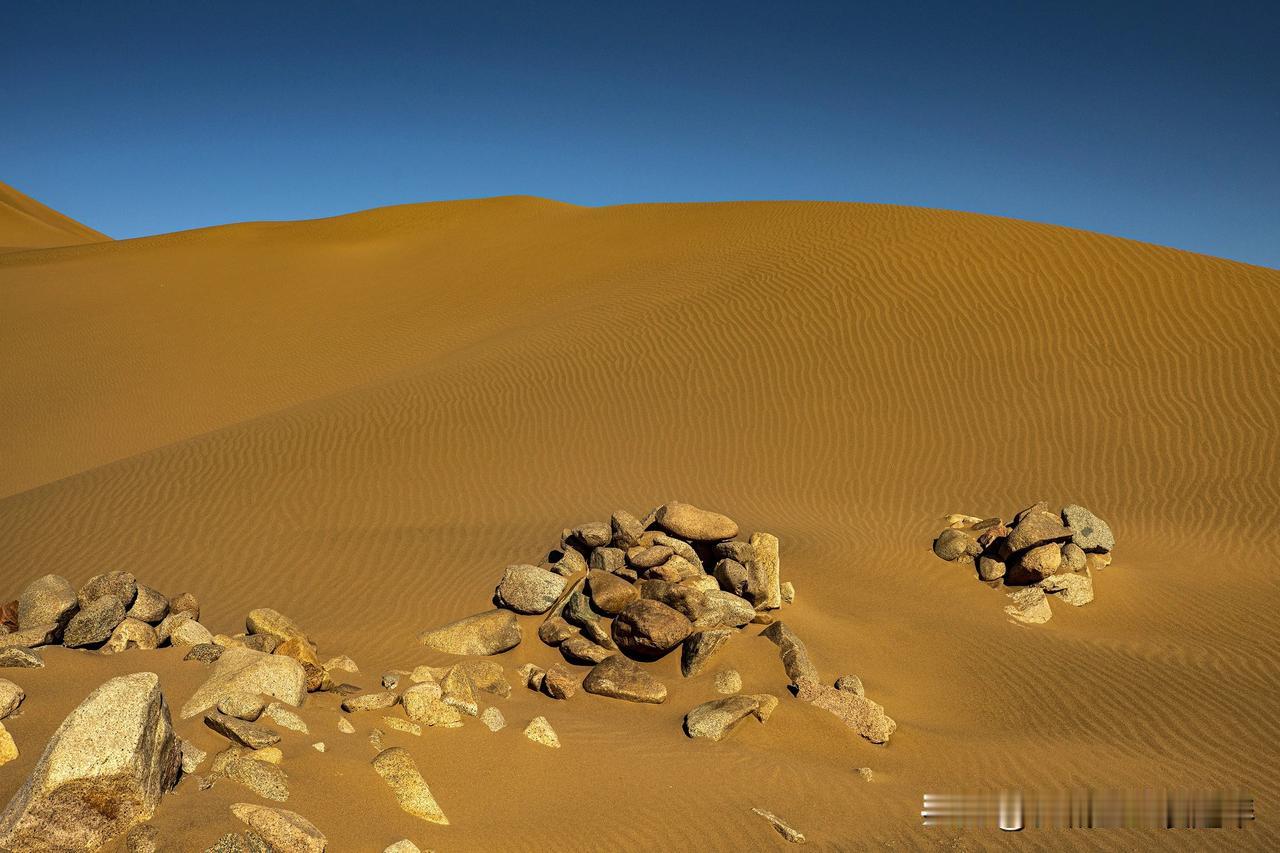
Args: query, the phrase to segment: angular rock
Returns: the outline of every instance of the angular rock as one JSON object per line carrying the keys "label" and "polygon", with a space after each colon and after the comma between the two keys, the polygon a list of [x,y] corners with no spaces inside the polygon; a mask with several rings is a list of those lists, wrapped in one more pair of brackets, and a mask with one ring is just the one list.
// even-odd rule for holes
{"label": "angular rock", "polygon": [[778,609],[782,606],[779,549],[779,542],[776,536],[758,531],[750,536],[750,543],[755,555],[754,563],[761,574],[761,588],[756,607],[766,609]]}
{"label": "angular rock", "polygon": [[800,832],[789,825],[776,815],[768,811],[758,808],[753,808],[752,812],[766,819],[785,840],[791,843],[803,844],[806,840],[805,836]]}
{"label": "angular rock", "polygon": [[896,722],[886,715],[882,706],[865,697],[849,691],[844,691],[812,681],[807,681],[799,686],[796,698],[828,711],[838,717],[850,728],[864,738],[874,743],[886,743],[896,729]]}
{"label": "angular rock", "polygon": [[750,697],[757,701],[757,707],[753,714],[762,722],[767,722],[779,704],[777,697],[767,694],[754,694]]}
{"label": "angular rock", "polygon": [[473,615],[441,627],[421,633],[418,638],[420,643],[438,651],[459,655],[482,656],[498,654],[519,645],[522,637],[517,619],[511,611],[495,609]]}
{"label": "angular rock", "polygon": [[29,649],[35,647],[56,643],[63,627],[55,623],[48,624],[6,633],[0,633],[0,650],[18,647]]}
{"label": "angular rock", "polygon": [[470,716],[477,716],[479,712],[478,704],[474,694],[472,683],[463,670],[456,667],[451,669],[441,682],[442,698],[443,702]]}
{"label": "angular rock", "polygon": [[411,841],[407,839],[402,839],[383,849],[383,853],[422,853],[419,847]]}
{"label": "angular rock", "polygon": [[732,593],[721,590],[714,590],[704,593],[702,609],[694,621],[694,627],[703,630],[722,627],[738,628],[752,621],[756,613],[750,602]]}
{"label": "angular rock", "polygon": [[157,674],[142,672],[111,679],[88,696],[60,725],[22,788],[13,796],[0,818],[0,848],[17,853],[55,849],[97,849],[135,825],[151,817],[162,795],[174,785],[180,772],[181,756]]}
{"label": "angular rock", "polygon": [[192,646],[183,658],[185,660],[193,660],[205,663],[211,663],[219,659],[224,651],[224,647],[213,643],[205,643]]}
{"label": "angular rock", "polygon": [[481,722],[492,732],[497,732],[506,726],[506,721],[504,716],[500,710],[495,706],[491,706],[486,708],[480,717]]}
{"label": "angular rock", "polygon": [[1073,530],[1071,542],[1086,552],[1108,552],[1114,549],[1115,543],[1114,536],[1108,524],[1083,506],[1069,505],[1062,509],[1062,518],[1065,524]]}
{"label": "angular rock", "polygon": [[281,643],[290,640],[297,639],[305,642],[309,639],[295,621],[271,608],[258,608],[249,612],[246,618],[246,625],[247,633],[271,636]]}
{"label": "angular rock", "polygon": [[257,694],[239,691],[235,691],[222,698],[217,704],[218,713],[250,722],[256,721],[261,715],[265,708],[265,701]]}
{"label": "angular rock", "polygon": [[570,698],[578,691],[578,680],[570,670],[562,664],[556,663],[547,669],[544,678],[542,689],[549,696],[554,699],[565,700]]}
{"label": "angular rock", "polygon": [[1085,551],[1075,544],[1070,542],[1061,545],[1061,560],[1058,573],[1062,574],[1082,572],[1087,568],[1087,556]]}
{"label": "angular rock", "polygon": [[672,534],[688,540],[701,541],[715,541],[735,538],[738,533],[738,525],[726,516],[688,504],[677,502],[670,502],[657,509],[656,523]]}
{"label": "angular rock", "polygon": [[624,551],[639,544],[640,538],[645,529],[638,518],[624,510],[616,510],[611,517],[611,542],[613,546]]}
{"label": "angular rock", "polygon": [[63,644],[71,648],[82,647],[105,642],[116,628],[125,619],[125,606],[116,595],[104,595],[82,607],[69,621],[63,633]]}
{"label": "angular rock", "polygon": [[1028,587],[1009,594],[1009,598],[1013,600],[1012,604],[1005,607],[1004,612],[1016,621],[1028,624],[1042,624],[1048,621],[1052,616],[1052,612],[1043,590],[1037,587]]}
{"label": "angular rock", "polygon": [[679,612],[660,602],[649,599],[643,599],[628,606],[615,618],[612,628],[612,638],[620,650],[632,657],[643,660],[653,660],[662,656],[680,644],[692,632],[692,625],[689,619]]}
{"label": "angular rock", "polygon": [[[674,556],[678,556],[692,565],[698,571],[702,571],[702,561],[698,554],[691,544],[681,539],[658,532],[654,532],[651,537],[650,545],[669,547],[673,552]],[[650,538],[650,533],[645,535]]]}
{"label": "angular rock", "polygon": [[146,650],[155,650],[159,644],[155,629],[145,622],[131,617],[126,617],[115,629],[101,650],[105,653],[116,653],[124,651],[131,647]]}
{"label": "angular rock", "polygon": [[594,666],[583,681],[583,688],[586,692],[606,697],[641,703],[659,704],[665,701],[668,689],[659,681],[636,664],[621,655],[616,654]]}
{"label": "angular rock", "polygon": [[795,602],[795,588],[792,582],[787,581],[780,584],[780,592],[782,603],[789,605]]}
{"label": "angular rock", "polygon": [[735,541],[718,542],[713,548],[713,552],[718,559],[726,559],[745,564],[755,558],[755,551],[749,542]]}
{"label": "angular rock", "polygon": [[305,734],[309,733],[309,729],[300,716],[281,703],[273,702],[266,707],[261,716],[266,719],[270,720],[280,726],[289,730]]}
{"label": "angular rock", "polygon": [[393,792],[402,810],[411,815],[436,824],[448,825],[449,821],[435,799],[418,769],[411,755],[404,748],[394,747],[382,751],[374,758],[372,763],[375,770]]}
{"label": "angular rock", "polygon": [[378,691],[380,692],[367,693],[346,698],[341,704],[342,709],[350,713],[378,710],[382,710],[393,706],[400,700],[397,694],[390,691]]}
{"label": "angular rock", "polygon": [[415,688],[410,688],[402,699],[406,714],[410,719],[431,727],[455,728],[462,725],[462,716],[457,708],[444,702],[438,695],[431,695],[430,691],[415,692]]}
{"label": "angular rock", "polygon": [[24,691],[16,684],[8,679],[0,678],[0,720],[4,719],[17,710],[25,697]]}
{"label": "angular rock", "polygon": [[573,577],[588,568],[587,560],[578,549],[568,544],[563,544],[561,548],[552,551],[541,567],[546,568],[563,577]]}
{"label": "angular rock", "polygon": [[589,559],[589,569],[607,572],[616,572],[626,568],[625,554],[621,549],[610,547],[601,547],[593,550]]}
{"label": "angular rock", "polygon": [[760,703],[754,697],[738,695],[706,702],[690,710],[684,718],[684,731],[691,738],[704,738],[717,743],[726,736],[745,718],[753,715]]}
{"label": "angular rock", "polygon": [[119,599],[123,608],[127,610],[133,603],[137,593],[136,580],[130,572],[113,571],[93,576],[77,594],[79,606],[83,608],[105,595],[110,595]]}
{"label": "angular rock", "polygon": [[324,853],[328,839],[310,821],[295,812],[282,809],[246,803],[235,803],[230,808],[232,815],[245,823],[270,846],[274,853]]}
{"label": "angular rock", "polygon": [[139,583],[136,587],[136,598],[125,616],[152,625],[159,623],[169,613],[169,603],[167,598],[157,591]]}
{"label": "angular rock", "polygon": [[681,672],[687,678],[698,674],[708,665],[711,660],[728,642],[735,631],[727,628],[716,628],[693,632],[684,640],[681,657]]}
{"label": "angular rock", "polygon": [[168,609],[170,613],[185,613],[198,620],[200,616],[200,608],[198,600],[195,595],[189,592],[184,592],[170,598]]}
{"label": "angular rock", "polygon": [[276,764],[254,758],[250,754],[228,762],[223,771],[226,778],[247,788],[263,798],[279,802],[287,801],[289,795],[287,774]]}
{"label": "angular rock", "polygon": [[547,645],[556,646],[570,637],[577,635],[577,629],[571,625],[562,617],[558,615],[553,615],[541,623],[538,630],[539,639]]}
{"label": "angular rock", "polygon": [[1086,574],[1060,574],[1049,577],[1039,583],[1039,587],[1047,593],[1056,595],[1064,601],[1073,606],[1082,606],[1092,602],[1094,595],[1091,578]]}
{"label": "angular rock", "polygon": [[597,610],[607,615],[615,615],[633,602],[639,599],[640,594],[634,585],[607,571],[591,570],[587,577],[587,585],[591,601]]}
{"label": "angular rock", "polygon": [[173,626],[169,635],[169,643],[175,647],[189,647],[197,645],[212,643],[213,639],[212,633],[204,626],[194,619],[185,619]]}
{"label": "angular rock", "polygon": [[510,684],[505,677],[504,668],[495,661],[487,660],[468,660],[457,663],[453,668],[466,676],[474,687],[489,693],[506,698],[511,695],[512,689]]}
{"label": "angular rock", "polygon": [[975,558],[982,553],[982,548],[974,537],[962,530],[951,528],[945,528],[933,542],[933,551],[940,558],[947,561],[955,561],[965,557]]}
{"label": "angular rock", "polygon": [[30,583],[19,597],[18,624],[20,629],[35,628],[53,623],[60,626],[65,625],[79,605],[75,589],[66,578],[52,574],[48,574]]}
{"label": "angular rock", "polygon": [[350,673],[359,673],[359,668],[355,662],[348,655],[340,655],[332,658],[323,664],[323,668],[329,671],[338,670],[344,671]]}
{"label": "angular rock", "polygon": [[183,707],[181,713],[183,719],[191,718],[214,706],[226,695],[239,691],[257,694],[265,694],[295,707],[301,705],[305,696],[305,673],[299,663],[291,658],[267,654],[240,647],[226,649],[212,666],[207,680]]}
{"label": "angular rock", "polygon": [[723,694],[734,694],[741,691],[743,685],[741,675],[735,670],[729,669],[717,673],[714,680],[714,685],[717,692]]}
{"label": "angular rock", "polygon": [[1073,538],[1073,531],[1062,524],[1061,516],[1049,511],[1046,503],[1040,502],[1022,511],[1016,517],[1006,543],[1007,551],[1014,553],[1052,542],[1064,542]]}
{"label": "angular rock", "polygon": [[612,538],[612,530],[610,525],[603,522],[591,522],[579,526],[573,529],[572,534],[575,538],[589,549],[608,545]]}
{"label": "angular rock", "polygon": [[566,582],[565,578],[551,571],[530,565],[513,565],[507,567],[504,574],[495,591],[497,603],[514,611],[525,614],[541,614],[547,612],[557,600],[563,591]]}
{"label": "angular rock", "polygon": [[0,648],[0,668],[36,668],[45,666],[43,660],[39,653],[29,648],[17,646],[6,648]]}
{"label": "angular rock", "polygon": [[416,736],[421,736],[422,732],[421,726],[416,723],[407,721],[396,717],[386,716],[383,719],[384,724],[391,729]]}
{"label": "angular rock", "polygon": [[576,634],[560,644],[560,650],[567,660],[572,663],[597,663],[616,653],[615,649],[611,650],[592,642],[579,634]]}
{"label": "angular rock", "polygon": [[224,714],[214,712],[206,715],[205,722],[207,726],[232,741],[250,749],[261,749],[279,742],[282,737],[276,732]]}
{"label": "angular rock", "polygon": [[185,612],[170,612],[155,628],[159,644],[163,645],[170,640],[172,631],[179,625],[194,618],[189,613]]}
{"label": "angular rock", "polygon": [[528,739],[536,743],[553,748],[560,748],[560,742],[556,733],[544,716],[538,716],[531,721],[523,732]]}
{"label": "angular rock", "polygon": [[615,649],[616,647],[607,624],[591,607],[588,597],[579,589],[574,590],[567,598],[562,613],[567,622],[578,627],[589,640],[606,648]]}
{"label": "angular rock", "polygon": [[207,751],[201,749],[190,741],[184,738],[179,738],[179,744],[181,759],[182,774],[194,774],[208,756]]}
{"label": "angular rock", "polygon": [[979,557],[977,565],[978,576],[985,581],[994,581],[1002,579],[1006,574],[1007,568],[1005,563],[993,557],[984,555]]}
{"label": "angular rock", "polygon": [[816,666],[812,663],[804,643],[788,628],[784,622],[778,621],[768,627],[760,634],[778,645],[785,672],[793,685],[800,689],[806,683],[818,684],[819,678]]}
{"label": "angular rock", "polygon": [[20,754],[12,737],[2,722],[0,722],[0,767],[18,758]]}

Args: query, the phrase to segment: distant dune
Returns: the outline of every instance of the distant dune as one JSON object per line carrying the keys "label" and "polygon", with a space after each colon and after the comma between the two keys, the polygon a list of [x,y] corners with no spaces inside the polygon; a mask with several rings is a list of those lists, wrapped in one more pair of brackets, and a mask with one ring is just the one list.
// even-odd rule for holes
{"label": "distant dune", "polygon": [[71,245],[109,240],[110,238],[51,209],[7,185],[0,183],[0,252]]}
{"label": "distant dune", "polygon": [[[656,665],[673,694],[662,707],[518,695],[504,711],[515,722],[546,713],[565,748],[526,755],[516,732],[428,732],[414,749],[431,758],[430,784],[454,825],[420,833],[368,777],[365,741],[308,761],[341,761],[350,785],[307,785],[302,769],[288,806],[320,822],[359,799],[370,823],[326,822],[334,850],[359,849],[364,825],[438,849],[759,849],[778,840],[749,810],[758,805],[795,823],[818,849],[1011,848],[1031,839],[920,830],[920,795],[985,787],[1244,787],[1272,805],[1280,794],[1277,505],[1280,500],[1280,272],[1090,233],[987,216],[868,204],[754,203],[580,207],[523,197],[401,206],[311,222],[247,223],[114,243],[0,187],[0,246],[78,246],[0,255],[0,572],[8,596],[45,571],[82,580],[107,568],[127,568],[170,591],[197,591],[213,630],[240,631],[246,610],[269,604],[297,618],[333,653],[350,652],[371,685],[383,669],[424,661],[415,632],[484,608],[503,565],[538,560],[562,527],[680,498],[781,537],[783,573],[799,590],[786,621],[807,641],[824,675],[858,674],[900,726],[886,748],[856,740],[831,717],[795,703],[719,745],[686,740],[679,718],[709,695],[669,658]],[[929,553],[945,513],[996,514],[1040,500],[1088,505],[1116,530],[1115,564],[1095,576],[1097,600],[1032,629],[1005,621],[1003,596]],[[1280,847],[1280,823],[1260,807],[1258,823],[1244,833],[1040,834],[1044,849]],[[775,647],[750,638],[724,653],[753,692],[784,690]],[[156,824],[193,849],[213,841],[223,806],[205,822],[163,807]],[[557,659],[533,638],[501,659],[510,666]],[[22,782],[0,769],[0,803]],[[219,805],[245,793],[222,785]]]}

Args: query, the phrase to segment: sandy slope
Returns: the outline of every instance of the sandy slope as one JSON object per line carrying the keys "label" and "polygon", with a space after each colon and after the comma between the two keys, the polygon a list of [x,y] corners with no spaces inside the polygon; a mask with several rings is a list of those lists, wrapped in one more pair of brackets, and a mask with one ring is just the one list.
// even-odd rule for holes
{"label": "sandy slope", "polygon": [[[481,727],[388,739],[414,749],[454,826],[428,828],[397,812],[371,771],[363,733],[294,765],[292,807],[314,819],[342,849],[377,849],[405,834],[437,850],[570,848],[747,849],[781,842],[747,809],[761,805],[795,822],[821,850],[878,847],[1274,848],[1280,841],[1272,807],[1279,792],[1276,538],[1279,272],[1097,235],[989,217],[882,206],[788,203],[580,208],[535,199],[510,198],[392,208],[316,222],[244,225],[0,257],[0,573],[10,596],[35,574],[58,571],[78,581],[103,568],[126,567],[172,591],[197,590],[212,628],[232,631],[250,606],[275,605],[307,624],[328,653],[352,653],[367,674],[430,660],[412,642],[415,631],[482,608],[503,565],[537,558],[563,526],[679,496],[778,534],[799,601],[786,615],[830,677],[856,671],[901,726],[885,749],[856,740],[823,712],[787,701],[767,726],[745,725],[721,745],[689,742],[678,730],[683,711],[711,696],[710,676],[681,682],[675,660],[659,664],[673,690],[667,706],[642,708],[584,695],[562,704],[529,693],[502,705],[513,724],[545,712],[566,745],[556,753]],[[1034,629],[1005,622],[1002,597],[928,552],[943,513],[1004,514],[1039,498],[1088,504],[1110,520],[1119,537],[1116,564],[1096,578],[1097,601]],[[1260,820],[1244,834],[926,832],[918,827],[921,793],[1006,785],[1050,791],[1068,786],[1244,786],[1258,795]],[[158,666],[182,701],[191,676],[173,653],[132,653],[93,667],[59,655],[31,686],[26,716],[9,727],[27,752],[110,667]],[[227,827],[225,804],[244,794],[224,785],[210,798],[180,793],[158,822],[190,850]],[[726,653],[754,692],[784,689],[774,646],[745,636]],[[533,640],[504,657],[513,665],[557,659]],[[21,783],[16,765],[0,769],[0,799]],[[333,818],[354,795],[367,821]],[[342,786],[324,782],[324,760],[342,769]],[[865,764],[877,773],[867,785],[852,770]]]}
{"label": "sandy slope", "polygon": [[7,185],[0,183],[0,253],[35,248],[53,247],[110,240],[110,238],[51,209]]}

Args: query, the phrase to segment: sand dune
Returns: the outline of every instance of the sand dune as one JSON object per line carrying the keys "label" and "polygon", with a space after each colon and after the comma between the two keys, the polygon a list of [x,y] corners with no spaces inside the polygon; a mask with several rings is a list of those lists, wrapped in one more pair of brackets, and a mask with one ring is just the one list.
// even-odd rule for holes
{"label": "sand dune", "polygon": [[0,253],[30,249],[62,246],[110,240],[110,238],[51,209],[7,185],[0,183]]}
{"label": "sand dune", "polygon": [[[807,203],[648,205],[587,209],[526,197],[387,208],[323,221],[242,225],[0,257],[0,571],[12,596],[31,576],[56,571],[78,582],[105,568],[127,568],[171,591],[199,591],[212,629],[232,631],[251,606],[274,605],[307,625],[326,651],[351,653],[369,674],[433,659],[413,642],[416,631],[482,609],[504,564],[538,559],[561,527],[680,497],[782,538],[784,573],[800,591],[787,617],[830,677],[855,671],[900,724],[887,748],[860,742],[821,711],[795,703],[719,745],[687,741],[679,718],[710,693],[708,677],[683,681],[673,659],[656,665],[673,691],[667,705],[641,708],[583,695],[561,705],[529,693],[503,707],[513,724],[545,712],[566,746],[538,754],[512,730],[437,732],[410,746],[431,759],[430,781],[454,825],[420,830],[370,781],[363,735],[306,762],[342,761],[352,788],[298,783],[289,806],[321,822],[359,792],[370,823],[322,825],[339,849],[373,849],[404,835],[439,849],[628,848],[747,849],[782,843],[749,809],[759,805],[790,819],[820,849],[947,847],[1266,849],[1280,845],[1280,830],[1266,807],[1280,792],[1277,558],[1280,272],[1108,237],[993,217],[887,206]],[[1088,504],[1117,530],[1116,564],[1096,576],[1097,601],[1031,629],[1005,621],[1002,597],[928,551],[945,513],[993,514],[1040,499]],[[1079,786],[1246,787],[1259,797],[1259,821],[1243,834],[1104,832],[1004,836],[919,829],[921,793],[1020,785],[1037,791]],[[171,807],[156,822],[190,849],[218,837],[235,790],[220,789],[203,820]],[[745,637],[725,654],[754,692],[784,689],[774,647]],[[86,672],[82,690],[66,688],[10,727],[20,742],[98,683]],[[512,665],[558,659],[535,640],[502,657]],[[0,771],[0,800],[22,781],[9,767]],[[72,667],[55,661],[38,676],[47,681]]]}

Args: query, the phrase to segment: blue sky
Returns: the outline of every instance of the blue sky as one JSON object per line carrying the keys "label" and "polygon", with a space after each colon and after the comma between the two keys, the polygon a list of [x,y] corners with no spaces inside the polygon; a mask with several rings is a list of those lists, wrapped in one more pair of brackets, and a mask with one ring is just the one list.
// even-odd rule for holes
{"label": "blue sky", "polygon": [[396,203],[520,193],[591,205],[652,201],[811,199],[896,203],[991,213],[1084,228],[1280,268],[1280,3],[714,3],[54,3],[13,4],[5,13],[0,69],[0,180],[117,238],[247,220],[318,217]]}

